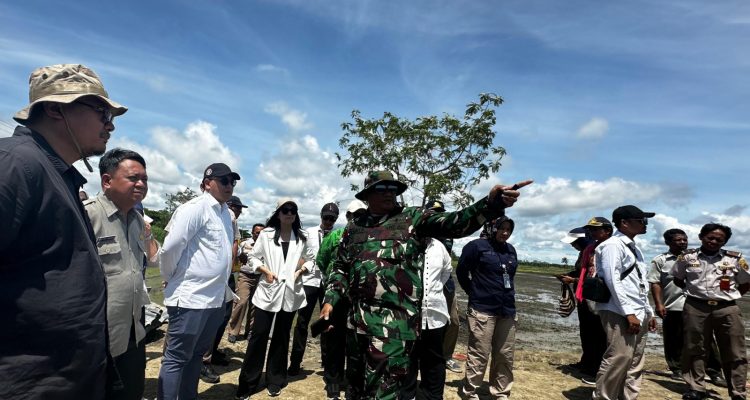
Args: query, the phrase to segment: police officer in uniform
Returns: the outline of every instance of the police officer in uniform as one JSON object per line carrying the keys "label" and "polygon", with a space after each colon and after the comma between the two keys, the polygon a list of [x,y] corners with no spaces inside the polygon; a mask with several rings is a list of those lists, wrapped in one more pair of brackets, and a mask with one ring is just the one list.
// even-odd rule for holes
{"label": "police officer in uniform", "polygon": [[706,358],[708,354],[712,332],[716,338],[730,397],[734,400],[746,398],[746,383],[747,361],[743,320],[740,309],[736,302],[750,287],[750,276],[747,263],[738,251],[723,250],[722,246],[728,241],[732,233],[730,228],[720,224],[710,223],[703,226],[699,235],[702,244],[699,249],[686,250],[678,257],[672,270],[675,285],[685,288],[687,298],[683,309],[684,343],[682,362],[683,377],[690,389],[682,397],[687,400],[705,399],[707,395],[704,383]]}

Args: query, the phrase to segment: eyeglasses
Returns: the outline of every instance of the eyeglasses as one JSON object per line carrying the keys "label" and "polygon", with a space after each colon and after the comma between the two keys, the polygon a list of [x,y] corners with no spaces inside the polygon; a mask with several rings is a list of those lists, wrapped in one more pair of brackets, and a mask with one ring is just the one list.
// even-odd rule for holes
{"label": "eyeglasses", "polygon": [[648,219],[646,218],[636,218],[632,219],[629,219],[630,221],[634,221],[642,223],[644,226],[647,225],[648,225]]}
{"label": "eyeglasses", "polygon": [[394,193],[398,191],[398,186],[394,185],[379,184],[374,186],[374,191],[378,193],[383,193],[390,192]]}
{"label": "eyeglasses", "polygon": [[337,220],[337,217],[328,215],[324,216],[322,216],[321,219],[325,221],[329,221],[334,222]]}
{"label": "eyeglasses", "polygon": [[219,178],[211,178],[211,179],[219,182],[224,186],[226,186],[230,185],[235,188],[237,181],[234,179],[230,178],[226,176],[223,176]]}
{"label": "eyeglasses", "polygon": [[283,207],[280,209],[280,213],[290,215],[296,215],[297,213],[297,209],[293,207]]}
{"label": "eyeglasses", "polygon": [[113,121],[114,116],[109,108],[106,108],[102,106],[97,106],[80,101],[76,101],[75,103],[83,105],[90,108],[95,111],[101,114],[101,122],[105,124],[110,123]]}

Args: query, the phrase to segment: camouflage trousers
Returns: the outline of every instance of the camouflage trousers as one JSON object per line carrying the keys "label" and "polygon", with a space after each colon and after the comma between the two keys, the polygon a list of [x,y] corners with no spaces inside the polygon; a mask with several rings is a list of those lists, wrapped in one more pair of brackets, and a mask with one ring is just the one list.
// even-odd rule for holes
{"label": "camouflage trousers", "polygon": [[348,398],[355,400],[393,400],[398,399],[400,391],[407,377],[410,361],[409,355],[415,341],[396,340],[388,338],[358,334],[350,329],[347,340],[348,351],[347,358],[347,377],[349,384]]}

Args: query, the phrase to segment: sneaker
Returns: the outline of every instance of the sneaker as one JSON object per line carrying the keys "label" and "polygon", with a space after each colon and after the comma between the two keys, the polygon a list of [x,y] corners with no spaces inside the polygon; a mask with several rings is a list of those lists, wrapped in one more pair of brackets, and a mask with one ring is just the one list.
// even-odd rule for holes
{"label": "sneaker", "polygon": [[213,369],[209,364],[202,364],[200,374],[200,379],[207,383],[215,384],[220,382],[220,377]]}
{"label": "sneaker", "polygon": [[236,342],[238,339],[236,335],[229,334],[227,339],[229,343],[236,343]]}
{"label": "sneaker", "polygon": [[463,370],[460,364],[456,361],[452,359],[451,359],[446,362],[446,369],[447,369],[455,373],[461,373]]}
{"label": "sneaker", "polygon": [[275,385],[269,385],[267,388],[267,392],[269,397],[275,397],[279,396],[281,392],[281,388],[279,386]]}
{"label": "sneaker", "polygon": [[713,376],[709,376],[710,381],[715,385],[721,387],[727,387],[727,383],[725,379],[720,375],[711,375]]}
{"label": "sneaker", "polygon": [[587,385],[594,386],[596,385],[596,381],[595,377],[589,376],[584,376],[581,378],[581,382]]}
{"label": "sneaker", "polygon": [[674,380],[681,381],[683,381],[684,380],[681,372],[676,370],[675,371],[671,371],[669,377]]}

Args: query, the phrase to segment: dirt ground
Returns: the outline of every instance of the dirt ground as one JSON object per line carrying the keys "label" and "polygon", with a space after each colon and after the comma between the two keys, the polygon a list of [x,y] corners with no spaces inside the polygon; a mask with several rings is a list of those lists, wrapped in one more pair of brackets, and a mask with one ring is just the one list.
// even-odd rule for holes
{"label": "dirt ground", "polygon": [[[512,399],[532,400],[551,399],[588,400],[594,387],[581,383],[580,376],[571,373],[563,366],[576,362],[580,356],[577,317],[575,313],[566,319],[557,315],[555,308],[559,294],[559,283],[550,276],[519,273],[516,277],[516,304],[519,320],[517,328]],[[645,371],[640,398],[646,400],[679,399],[686,388],[684,383],[670,379],[665,372],[667,368],[663,359],[661,332],[648,334]],[[279,399],[323,399],[325,394],[320,365],[319,340],[312,339],[308,343],[301,375],[290,379],[289,385],[283,390]],[[200,398],[210,400],[226,400],[234,398],[243,357],[245,353],[247,342],[241,341],[231,344],[224,339],[219,347],[232,359],[227,367],[215,366],[215,370],[221,375],[221,381],[217,384],[208,384],[201,381],[199,385]],[[155,399],[163,342],[163,333],[157,340],[147,345],[146,399]],[[464,374],[447,371],[445,391],[445,399],[458,399],[457,390]],[[456,354],[465,354],[468,334],[464,315],[462,315],[461,329],[456,350]],[[726,389],[709,385],[711,399],[728,399]],[[457,293],[459,310],[466,310],[466,298],[460,288]],[[491,399],[486,386],[480,390],[480,398]],[[263,399],[268,398],[265,389],[251,398]],[[750,314],[750,302],[743,302],[746,315]]]}
{"label": "dirt ground", "polygon": [[[524,400],[558,399],[582,400],[591,398],[592,387],[582,383],[577,375],[568,373],[563,366],[577,361],[577,354],[546,351],[520,350],[516,352],[512,398]],[[319,344],[316,340],[308,343],[302,374],[290,380],[289,386],[282,391],[278,399],[324,399],[324,385],[319,360]],[[233,344],[223,341],[220,347],[231,359],[230,365],[225,367],[213,366],[222,378],[219,384],[208,384],[201,381],[199,385],[200,398],[208,400],[234,399],[238,377],[247,342],[243,341]],[[649,400],[656,399],[680,399],[685,387],[684,383],[672,380],[663,371],[667,368],[661,357],[647,356],[646,369],[640,398]],[[147,345],[146,391],[143,396],[148,399],[155,399],[163,338]],[[445,399],[459,399],[457,389],[464,374],[447,371]],[[726,389],[710,386],[713,400],[727,398]],[[261,399],[269,398],[264,390],[251,397]],[[480,393],[484,393],[483,399],[490,399],[486,385]],[[465,348],[459,344],[456,353],[465,353]]]}

